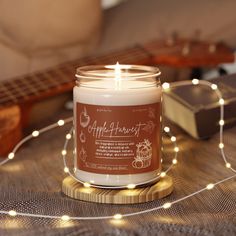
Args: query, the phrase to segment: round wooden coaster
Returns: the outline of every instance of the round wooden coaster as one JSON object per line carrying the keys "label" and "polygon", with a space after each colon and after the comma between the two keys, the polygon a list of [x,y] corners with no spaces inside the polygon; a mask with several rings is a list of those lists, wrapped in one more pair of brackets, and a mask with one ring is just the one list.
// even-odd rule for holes
{"label": "round wooden coaster", "polygon": [[166,176],[162,178],[156,183],[152,185],[144,187],[136,188],[131,190],[127,189],[112,190],[110,189],[100,189],[92,187],[85,187],[80,183],[74,180],[71,176],[64,178],[62,185],[62,189],[63,193],[72,198],[85,201],[101,203],[116,204],[130,204],[141,203],[151,201],[162,198],[170,194],[173,190],[173,182],[171,176]]}

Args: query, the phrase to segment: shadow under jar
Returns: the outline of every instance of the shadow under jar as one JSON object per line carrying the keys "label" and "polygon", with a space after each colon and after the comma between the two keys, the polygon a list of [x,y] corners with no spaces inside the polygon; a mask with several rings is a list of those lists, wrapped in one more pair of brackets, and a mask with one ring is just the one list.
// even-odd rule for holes
{"label": "shadow under jar", "polygon": [[125,186],[131,184],[139,184],[150,180],[154,178],[160,173],[161,167],[161,98],[160,71],[155,67],[131,65],[118,65],[96,66],[86,66],[78,68],[76,73],[77,81],[73,91],[74,101],[74,116],[76,156],[75,159],[75,175],[81,181],[104,186]]}

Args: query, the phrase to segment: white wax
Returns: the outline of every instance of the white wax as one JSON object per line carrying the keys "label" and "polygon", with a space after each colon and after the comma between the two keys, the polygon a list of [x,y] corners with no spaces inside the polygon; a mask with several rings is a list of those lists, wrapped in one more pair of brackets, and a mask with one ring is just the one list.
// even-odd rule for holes
{"label": "white wax", "polygon": [[[116,81],[112,80],[110,81],[95,81],[87,82],[87,87],[79,86],[75,86],[73,91],[74,97],[74,111],[76,108],[75,106],[77,102],[86,104],[97,105],[120,106],[126,106],[152,104],[161,101],[161,86],[152,86],[150,82],[142,81],[127,81],[123,80],[119,83]],[[150,172],[139,174],[122,175],[118,175],[98,174],[80,170],[76,169],[75,174],[79,179],[85,182],[89,182],[94,183],[99,185],[114,186],[124,185],[131,184],[135,184],[147,181],[155,177],[160,171],[160,169]],[[76,112],[74,112],[74,117],[75,121],[77,120],[76,116]],[[77,163],[75,163],[76,168],[77,167]],[[75,124],[76,127],[76,121]]]}

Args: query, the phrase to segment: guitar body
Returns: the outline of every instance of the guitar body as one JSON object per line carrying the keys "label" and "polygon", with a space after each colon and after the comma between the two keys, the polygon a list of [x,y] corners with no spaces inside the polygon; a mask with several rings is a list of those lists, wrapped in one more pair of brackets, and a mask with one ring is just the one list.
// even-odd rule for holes
{"label": "guitar body", "polygon": [[0,156],[4,156],[8,154],[9,151],[13,149],[15,145],[22,137],[21,116],[21,111],[19,106],[15,105],[13,106],[2,108],[0,110]]}

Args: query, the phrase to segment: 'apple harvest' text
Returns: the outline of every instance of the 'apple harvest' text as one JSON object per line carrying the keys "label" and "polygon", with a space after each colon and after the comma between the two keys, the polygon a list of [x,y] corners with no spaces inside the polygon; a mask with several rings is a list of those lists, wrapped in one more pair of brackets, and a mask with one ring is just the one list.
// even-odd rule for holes
{"label": "'apple harvest' text", "polygon": [[103,125],[98,126],[97,121],[95,121],[90,125],[88,127],[88,132],[92,134],[93,136],[97,138],[106,137],[139,137],[140,131],[142,127],[146,125],[146,123],[142,123],[140,122],[137,124],[133,126],[129,127],[122,126],[121,127],[120,122],[112,122],[110,123],[104,122]]}

